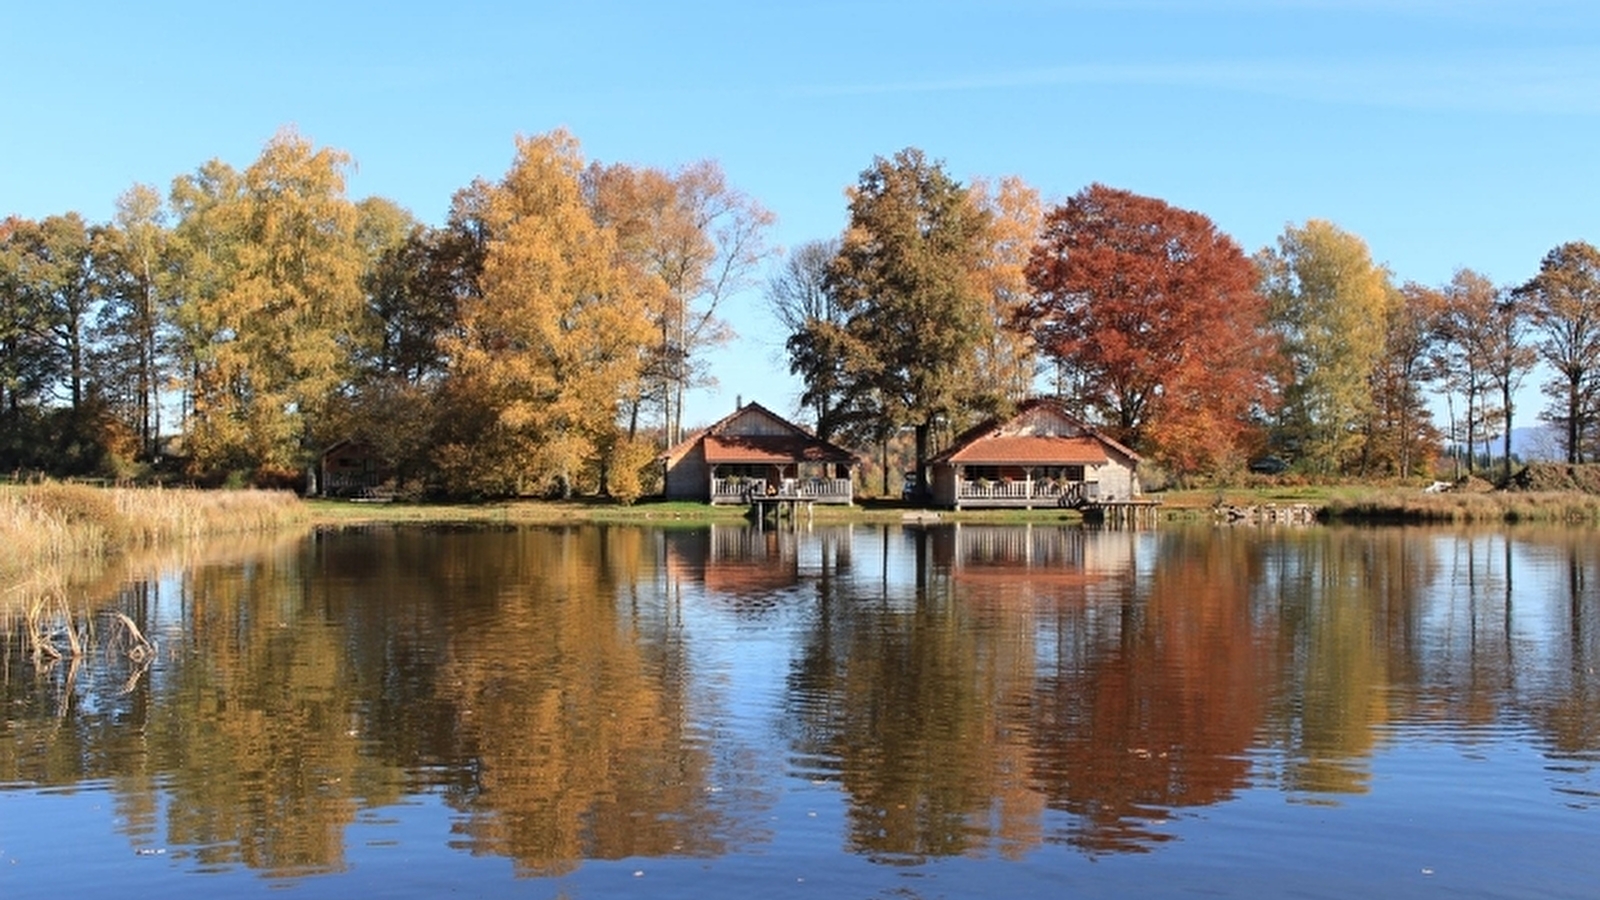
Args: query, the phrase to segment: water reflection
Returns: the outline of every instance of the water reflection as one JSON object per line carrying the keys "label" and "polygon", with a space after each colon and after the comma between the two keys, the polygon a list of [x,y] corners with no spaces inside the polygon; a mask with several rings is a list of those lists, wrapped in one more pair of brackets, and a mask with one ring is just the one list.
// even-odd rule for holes
{"label": "water reflection", "polygon": [[321,534],[131,582],[104,603],[133,617],[161,646],[154,665],[134,667],[112,651],[41,668],[6,639],[0,781],[14,790],[94,785],[112,795],[118,825],[134,848],[163,847],[199,871],[244,867],[274,876],[312,876],[346,869],[346,834],[363,812],[433,794],[452,812],[440,840],[465,852],[509,858],[520,875],[557,875],[595,859],[728,856],[770,845],[783,795],[792,785],[832,785],[842,805],[836,840],[848,854],[897,865],[959,855],[1018,859],[1055,844],[1093,854],[1158,850],[1186,814],[1261,790],[1320,805],[1374,791],[1374,758],[1411,739],[1463,745],[1525,739],[1549,760],[1547,789],[1566,805],[1593,808],[1600,746],[1599,548],[1588,531],[1090,529],[969,525],[906,528],[820,527],[802,532],[743,528],[388,528]]}

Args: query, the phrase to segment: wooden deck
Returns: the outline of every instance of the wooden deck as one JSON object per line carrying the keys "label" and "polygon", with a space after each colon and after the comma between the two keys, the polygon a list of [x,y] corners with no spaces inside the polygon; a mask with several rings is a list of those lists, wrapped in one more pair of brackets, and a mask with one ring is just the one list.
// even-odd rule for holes
{"label": "wooden deck", "polygon": [[804,509],[807,523],[811,521],[814,515],[814,504],[819,501],[817,497],[798,492],[760,495],[749,497],[750,506],[749,515],[759,525],[764,526],[769,520],[775,523],[782,521],[786,516],[793,523],[798,524],[800,509]]}
{"label": "wooden deck", "polygon": [[1127,500],[1099,500],[1087,502],[1081,506],[1082,513],[1086,522],[1096,522],[1115,526],[1134,525],[1154,525],[1158,518],[1158,510],[1161,504],[1160,499],[1131,499]]}

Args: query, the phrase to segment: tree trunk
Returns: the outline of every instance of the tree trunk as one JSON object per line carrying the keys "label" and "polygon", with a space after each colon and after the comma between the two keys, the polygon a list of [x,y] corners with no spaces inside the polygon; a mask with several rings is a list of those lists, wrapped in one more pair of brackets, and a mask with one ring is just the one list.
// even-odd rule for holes
{"label": "tree trunk", "polygon": [[915,440],[916,473],[915,478],[915,491],[919,501],[925,501],[929,494],[926,478],[926,473],[931,425],[931,421],[926,420],[916,425],[914,430]]}
{"label": "tree trunk", "polygon": [[1512,474],[1511,454],[1513,414],[1512,398],[1509,379],[1502,384],[1502,398],[1505,415],[1503,444],[1504,466],[1504,477],[1503,486],[1509,486]]}
{"label": "tree trunk", "polygon": [[1567,415],[1567,464],[1577,465],[1582,462],[1581,445],[1581,411],[1582,404],[1578,381],[1570,378],[1568,386]]}

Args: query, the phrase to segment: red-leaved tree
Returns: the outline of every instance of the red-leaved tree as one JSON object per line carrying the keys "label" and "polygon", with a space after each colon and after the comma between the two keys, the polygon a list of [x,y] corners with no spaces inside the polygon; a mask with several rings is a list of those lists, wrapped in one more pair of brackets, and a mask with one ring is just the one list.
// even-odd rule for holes
{"label": "red-leaved tree", "polygon": [[1257,292],[1256,268],[1233,241],[1202,214],[1172,207],[1164,201],[1095,184],[1050,211],[1026,272],[1033,296],[1018,315],[1017,324],[1030,332],[1043,353],[1057,363],[1083,403],[1114,436],[1182,473],[1207,473],[1240,460],[1248,451],[1258,413],[1269,404],[1276,347],[1265,326],[1265,302]]}

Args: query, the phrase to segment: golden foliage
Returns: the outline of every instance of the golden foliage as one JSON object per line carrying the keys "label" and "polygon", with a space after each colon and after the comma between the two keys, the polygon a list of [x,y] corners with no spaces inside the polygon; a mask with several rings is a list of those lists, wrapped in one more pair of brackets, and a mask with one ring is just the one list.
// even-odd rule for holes
{"label": "golden foliage", "polygon": [[478,297],[462,306],[459,331],[444,343],[455,364],[445,392],[450,430],[436,457],[448,484],[462,492],[495,495],[554,492],[568,495],[615,430],[619,401],[633,392],[640,373],[641,349],[652,336],[646,306],[617,264],[614,231],[597,225],[584,203],[578,180],[583,165],[576,140],[562,131],[519,141],[516,159],[502,182],[487,189],[485,220],[490,236]]}

